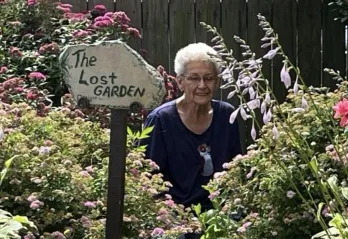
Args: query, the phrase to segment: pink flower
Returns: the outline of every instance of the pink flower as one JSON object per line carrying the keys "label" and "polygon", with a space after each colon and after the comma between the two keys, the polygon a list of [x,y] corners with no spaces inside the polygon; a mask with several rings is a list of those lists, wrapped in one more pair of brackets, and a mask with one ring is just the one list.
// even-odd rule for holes
{"label": "pink flower", "polygon": [[66,239],[66,237],[61,232],[57,231],[56,231],[51,234],[51,238],[56,239]]}
{"label": "pink flower", "polygon": [[29,202],[32,202],[38,199],[37,198],[35,195],[31,194],[27,199]]}
{"label": "pink flower", "polygon": [[220,196],[220,192],[218,191],[214,191],[216,192],[212,192],[209,196],[209,199],[212,200],[218,196],[219,194]]}
{"label": "pink flower", "polygon": [[31,72],[28,77],[31,78],[39,79],[42,80],[46,78],[45,75],[40,72]]}
{"label": "pink flower", "polygon": [[166,200],[164,203],[171,208],[175,206],[175,202],[173,200],[169,199],[170,200]]}
{"label": "pink flower", "polygon": [[153,236],[162,236],[164,234],[164,230],[161,228],[156,228],[152,231],[151,236],[155,237]]}
{"label": "pink flower", "polygon": [[0,74],[5,73],[9,70],[8,69],[6,66],[2,66],[0,69]]}
{"label": "pink flower", "polygon": [[128,30],[131,36],[135,37],[136,38],[140,38],[141,36],[139,31],[138,30],[138,29],[130,27],[129,26]]}
{"label": "pink flower", "polygon": [[100,4],[101,5],[97,5],[93,8],[104,12],[106,11],[106,7],[105,6]]}
{"label": "pink flower", "polygon": [[39,207],[44,205],[44,203],[38,200],[34,200],[36,201],[31,202],[30,207],[32,209],[38,209]]}
{"label": "pink flower", "polygon": [[88,177],[91,175],[86,171],[82,171],[81,170],[80,175],[84,177]]}
{"label": "pink flower", "polygon": [[334,118],[337,119],[337,118],[341,118],[340,122],[340,126],[342,127],[346,127],[344,126],[348,125],[348,101],[347,99],[343,99],[337,103],[333,108],[335,112]]}
{"label": "pink flower", "polygon": [[27,2],[28,6],[31,6],[36,4],[36,0],[28,0]]}
{"label": "pink flower", "polygon": [[88,201],[84,203],[84,207],[85,206],[88,208],[95,208],[96,206],[97,205],[93,202]]}
{"label": "pink flower", "polygon": [[88,217],[86,216],[82,216],[80,222],[81,220],[81,223],[84,228],[88,228],[92,225]]}

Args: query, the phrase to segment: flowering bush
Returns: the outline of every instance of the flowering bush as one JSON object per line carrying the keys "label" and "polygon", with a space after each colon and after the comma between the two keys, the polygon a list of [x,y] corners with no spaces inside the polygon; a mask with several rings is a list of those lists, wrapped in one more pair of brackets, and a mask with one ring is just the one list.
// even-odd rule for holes
{"label": "flowering bush", "polygon": [[[80,116],[73,119],[67,116],[68,112],[64,109],[49,112],[46,117],[37,116],[36,112],[28,105],[24,103],[10,105],[2,103],[0,107],[0,164],[3,165],[5,160],[12,158],[12,168],[7,171],[8,175],[2,186],[0,194],[0,200],[2,208],[14,214],[27,216],[38,227],[38,232],[29,232],[26,238],[35,238],[29,235],[41,235],[45,238],[56,235],[54,238],[103,238],[106,207],[107,178],[108,168],[109,131],[100,127],[97,123],[85,122]],[[159,199],[155,200],[154,195],[167,191],[170,185],[162,180],[162,175],[150,175],[151,169],[158,167],[152,161],[144,159],[141,148],[129,148],[129,153],[126,164],[125,222],[124,233],[125,238],[145,238],[152,234],[160,236],[177,236],[188,231],[200,230],[199,224],[190,213],[185,211],[182,206],[176,205],[168,196],[166,200]],[[133,141],[140,137],[147,137],[145,131],[141,134],[132,136],[128,139]]]}
{"label": "flowering bush", "polygon": [[[54,0],[37,0],[23,1],[10,0],[0,6],[0,13],[2,17],[0,21],[0,28],[3,29],[0,36],[0,101],[8,103],[17,102],[25,102],[37,109],[40,115],[46,115],[51,106],[64,106],[70,110],[72,117],[79,116],[88,120],[101,122],[104,128],[109,125],[110,113],[108,107],[93,107],[86,109],[79,109],[74,101],[67,91],[58,62],[58,57],[64,46],[85,43],[92,43],[103,40],[120,39],[127,41],[130,37],[137,38],[141,37],[138,30],[130,26],[130,20],[124,12],[110,12],[102,5],[96,5],[89,13],[71,13],[71,4],[62,4]],[[163,76],[168,93],[164,100],[165,101],[176,97],[177,89],[174,79],[166,73],[160,65],[158,69]],[[139,114],[129,114],[129,121],[135,128],[139,128],[147,112],[143,111]]]}
{"label": "flowering bush", "polygon": [[[205,238],[308,238],[322,230],[326,230],[319,235],[327,236],[329,226],[335,231],[337,238],[347,238],[347,227],[345,223],[347,199],[347,153],[346,148],[348,104],[347,98],[348,82],[343,80],[336,71],[324,69],[340,83],[336,92],[330,92],[325,88],[314,88],[306,85],[298,68],[293,65],[285,54],[276,34],[263,16],[258,15],[261,28],[266,32],[262,40],[262,48],[271,48],[268,53],[261,58],[257,58],[245,41],[238,37],[234,38],[244,50],[244,59],[239,62],[227,48],[221,36],[211,27],[203,23],[201,24],[215,34],[213,41],[224,70],[221,76],[226,82],[223,88],[232,88],[229,98],[235,96],[240,100],[240,106],[230,115],[230,122],[234,122],[239,113],[243,120],[252,120],[251,136],[255,141],[255,145],[250,145],[246,155],[239,155],[230,163],[224,164],[225,172],[214,174],[214,179],[205,188],[209,190],[214,209],[200,214],[199,204],[195,208],[204,226]],[[279,105],[268,82],[262,74],[262,61],[283,58],[283,67],[280,73],[281,80],[289,91],[286,102]],[[262,122],[256,121],[256,112],[261,113]],[[291,78],[290,71],[295,73],[296,79]],[[259,129],[260,138],[257,138],[257,129]]]}

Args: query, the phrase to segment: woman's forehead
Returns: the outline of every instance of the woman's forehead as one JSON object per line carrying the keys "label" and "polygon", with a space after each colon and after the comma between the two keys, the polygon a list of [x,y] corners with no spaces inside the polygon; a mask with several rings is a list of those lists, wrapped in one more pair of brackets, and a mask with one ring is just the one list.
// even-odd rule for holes
{"label": "woman's forehead", "polygon": [[186,73],[191,74],[212,74],[216,73],[215,67],[213,63],[209,62],[199,61],[193,61],[186,64],[185,69]]}

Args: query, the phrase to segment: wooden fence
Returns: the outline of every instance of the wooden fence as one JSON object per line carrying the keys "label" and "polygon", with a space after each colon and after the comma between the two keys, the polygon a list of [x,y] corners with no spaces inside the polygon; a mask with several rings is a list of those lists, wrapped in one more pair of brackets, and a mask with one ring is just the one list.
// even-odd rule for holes
{"label": "wooden fence", "polygon": [[[224,38],[228,46],[233,49],[237,58],[241,55],[241,50],[233,38],[234,34],[244,38],[259,58],[268,51],[260,48],[261,43],[260,39],[265,35],[258,25],[257,13],[261,13],[269,20],[278,34],[281,43],[288,57],[299,66],[305,80],[308,85],[318,86],[322,85],[334,87],[336,83],[332,80],[330,76],[323,72],[323,68],[332,68],[341,72],[346,76],[347,70],[347,56],[345,52],[347,43],[345,26],[338,21],[333,21],[337,14],[331,10],[328,4],[332,0],[62,0],[62,2],[72,4],[74,13],[92,9],[97,4],[104,4],[108,11],[124,11],[131,20],[131,26],[140,29],[143,39],[133,40],[129,43],[136,51],[147,50],[145,57],[149,63],[155,66],[163,65],[168,72],[173,73],[173,63],[176,52],[182,47],[192,42],[205,42],[209,44],[212,36],[198,23],[202,21],[217,28]],[[274,91],[279,101],[283,101],[287,92],[281,83],[279,73],[282,67],[282,62],[277,59],[264,64],[264,74],[271,82]],[[225,99],[228,92],[221,92],[215,97]],[[242,132],[242,135],[248,135],[248,132]]]}

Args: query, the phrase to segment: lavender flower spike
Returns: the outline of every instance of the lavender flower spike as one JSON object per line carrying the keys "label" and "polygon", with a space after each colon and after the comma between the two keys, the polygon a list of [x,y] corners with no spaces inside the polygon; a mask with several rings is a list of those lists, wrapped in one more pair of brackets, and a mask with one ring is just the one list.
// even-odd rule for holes
{"label": "lavender flower spike", "polygon": [[266,59],[270,60],[274,58],[280,48],[281,47],[277,47],[277,48],[270,50],[267,54],[262,57],[265,59]]}
{"label": "lavender flower spike", "polygon": [[289,72],[287,68],[287,62],[285,62],[280,74],[281,81],[282,81],[287,89],[291,86],[291,78]]}

